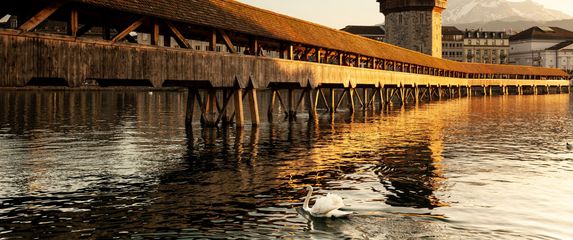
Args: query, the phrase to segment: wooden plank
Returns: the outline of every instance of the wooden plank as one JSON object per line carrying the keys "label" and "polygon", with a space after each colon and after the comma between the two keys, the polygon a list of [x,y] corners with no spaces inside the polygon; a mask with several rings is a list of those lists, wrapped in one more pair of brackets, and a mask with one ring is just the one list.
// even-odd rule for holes
{"label": "wooden plank", "polygon": [[175,39],[181,48],[185,48],[190,49],[192,48],[191,44],[189,42],[177,28],[169,21],[164,21],[164,22],[172,33]]}
{"label": "wooden plank", "polygon": [[51,3],[49,4],[30,19],[24,23],[18,28],[21,30],[26,31],[30,31],[34,29],[40,24],[48,18],[65,4],[62,2],[54,2],[56,3]]}
{"label": "wooden plank", "polygon": [[142,17],[132,23],[121,32],[116,35],[111,41],[113,43],[114,43],[124,38],[130,33],[135,30],[145,22],[143,21],[146,21],[148,17]]}
{"label": "wooden plank", "polygon": [[218,30],[224,41],[224,42],[229,50],[232,52],[230,53],[236,54],[237,52],[237,51],[230,38],[225,31],[224,31],[220,29]]}

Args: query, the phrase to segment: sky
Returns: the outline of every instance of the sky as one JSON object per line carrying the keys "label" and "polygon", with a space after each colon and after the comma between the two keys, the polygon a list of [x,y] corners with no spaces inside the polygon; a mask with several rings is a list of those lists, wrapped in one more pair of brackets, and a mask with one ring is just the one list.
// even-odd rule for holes
{"label": "sky", "polygon": [[[384,17],[379,11],[379,4],[374,0],[238,0],[240,1],[255,6],[309,21],[338,29],[345,27],[347,25],[372,25],[379,24],[384,22]],[[533,0],[546,6],[547,8],[556,9],[573,16],[573,0]],[[515,2],[521,0],[510,0]]]}

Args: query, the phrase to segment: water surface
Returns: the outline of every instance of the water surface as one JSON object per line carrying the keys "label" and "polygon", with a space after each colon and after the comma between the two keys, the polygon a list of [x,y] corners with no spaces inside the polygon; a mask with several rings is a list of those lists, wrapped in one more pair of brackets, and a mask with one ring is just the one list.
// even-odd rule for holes
{"label": "water surface", "polygon": [[[390,108],[382,113],[374,111],[321,116],[318,124],[312,124],[302,115],[297,122],[276,121],[272,124],[264,123],[261,127],[238,130],[232,128],[202,129],[197,124],[191,132],[184,128],[185,94],[180,92],[125,92],[1,91],[0,99],[0,239],[25,238],[57,239],[86,238],[211,238],[266,239],[270,238],[303,239],[345,238],[364,239],[516,239],[573,239],[573,153],[566,150],[566,142],[573,142],[572,107],[569,95],[488,97],[465,98],[414,106]],[[297,212],[306,194],[306,185],[314,186],[318,196],[331,191],[345,198],[346,210],[357,212],[349,219],[309,221]]]}

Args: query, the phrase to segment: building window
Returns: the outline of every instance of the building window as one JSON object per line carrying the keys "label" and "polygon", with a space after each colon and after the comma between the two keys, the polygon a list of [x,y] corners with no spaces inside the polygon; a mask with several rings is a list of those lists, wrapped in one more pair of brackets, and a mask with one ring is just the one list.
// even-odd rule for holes
{"label": "building window", "polygon": [[403,24],[403,16],[400,14],[398,17],[398,22],[400,25]]}

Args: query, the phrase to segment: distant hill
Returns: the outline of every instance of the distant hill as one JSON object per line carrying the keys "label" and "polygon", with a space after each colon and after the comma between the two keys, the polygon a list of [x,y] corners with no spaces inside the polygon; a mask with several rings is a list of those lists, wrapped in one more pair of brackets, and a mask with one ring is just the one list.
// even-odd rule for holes
{"label": "distant hill", "polygon": [[470,29],[480,29],[494,31],[503,31],[512,30],[516,32],[520,32],[535,26],[551,26],[560,27],[568,30],[573,31],[573,19],[566,19],[568,20],[546,21],[520,21],[502,20],[487,22],[478,22],[470,23],[452,24],[457,27],[461,30]]}
{"label": "distant hill", "polygon": [[481,22],[485,23],[501,21],[510,22],[535,22],[540,20],[545,21],[554,21],[573,18],[573,17],[560,11],[548,9],[542,5],[531,0],[527,0],[519,2],[514,2],[506,0],[448,0],[448,7],[443,14],[443,20],[445,25],[456,25],[464,23],[476,23]]}

